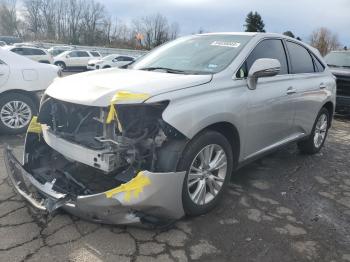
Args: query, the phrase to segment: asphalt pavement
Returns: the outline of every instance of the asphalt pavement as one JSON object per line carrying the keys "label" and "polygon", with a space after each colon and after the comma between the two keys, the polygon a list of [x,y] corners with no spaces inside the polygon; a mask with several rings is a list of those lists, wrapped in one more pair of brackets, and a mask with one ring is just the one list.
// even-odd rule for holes
{"label": "asphalt pavement", "polygon": [[7,142],[13,147],[17,156],[21,155],[24,136],[0,136],[0,261],[190,261],[194,260],[207,261],[328,261],[350,261],[350,118],[342,117],[335,121],[323,150],[314,156],[301,155],[298,151],[296,145],[291,145],[247,166],[235,173],[222,203],[209,214],[194,218],[184,218],[166,230],[148,230],[131,227],[120,227],[90,223],[59,211],[55,216],[46,218],[35,213],[26,204],[10,187],[4,167],[2,150]]}

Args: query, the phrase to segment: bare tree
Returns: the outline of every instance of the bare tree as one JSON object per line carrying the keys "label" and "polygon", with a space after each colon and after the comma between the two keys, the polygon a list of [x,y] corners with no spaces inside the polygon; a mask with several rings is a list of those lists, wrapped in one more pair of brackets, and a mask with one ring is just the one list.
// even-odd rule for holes
{"label": "bare tree", "polygon": [[116,18],[108,15],[103,4],[97,0],[21,0],[23,9],[21,12],[22,21],[17,18],[16,0],[0,0],[0,33],[11,35],[23,33],[24,38],[30,40],[41,40],[73,44],[89,44],[87,45],[101,44],[115,47],[136,48],[145,48],[150,49],[167,41],[177,38],[180,30],[178,23],[169,23],[166,17],[160,14],[155,14],[140,18],[134,20],[131,26]]}
{"label": "bare tree", "polygon": [[57,29],[57,13],[58,1],[52,0],[41,0],[41,4],[40,8],[42,16],[42,22],[43,30],[45,33],[45,38],[48,39],[57,39],[56,33]]}
{"label": "bare tree", "polygon": [[310,40],[310,44],[314,47],[318,49],[319,51],[323,56],[330,52],[330,51],[338,49],[340,46],[340,42],[339,42],[337,34],[333,34],[329,29],[322,27],[320,28],[315,30],[311,35]]}
{"label": "bare tree", "polygon": [[[166,17],[158,13],[153,15],[148,16],[137,19],[133,21],[135,36],[138,32],[143,35],[143,43],[146,48],[150,49],[164,43],[170,39],[171,35],[168,22]],[[172,36],[177,35],[178,28],[174,27],[175,31]]]}
{"label": "bare tree", "polygon": [[26,0],[24,1],[25,11],[26,9],[25,15],[27,26],[28,24],[27,30],[31,32],[33,35],[35,40],[39,39],[39,35],[41,30],[42,23],[41,18],[41,8],[42,4],[41,0]]}
{"label": "bare tree", "polygon": [[82,7],[82,27],[81,29],[84,40],[85,43],[90,44],[94,44],[95,42],[95,38],[103,31],[103,27],[105,26],[103,19],[105,18],[104,10],[104,6],[97,2],[90,0],[91,1],[86,1]]}
{"label": "bare tree", "polygon": [[17,16],[16,4],[16,0],[1,0],[0,3],[0,33],[6,35],[15,35],[19,36],[20,35],[19,24],[20,22]]}

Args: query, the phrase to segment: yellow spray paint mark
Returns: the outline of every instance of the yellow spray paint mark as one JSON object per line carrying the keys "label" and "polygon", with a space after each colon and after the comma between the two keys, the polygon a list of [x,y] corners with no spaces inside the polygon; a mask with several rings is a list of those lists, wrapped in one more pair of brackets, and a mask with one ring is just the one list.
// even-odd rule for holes
{"label": "yellow spray paint mark", "polygon": [[142,100],[148,99],[151,96],[147,94],[137,93],[133,93],[126,91],[118,91],[113,97],[110,104],[110,108],[106,121],[107,124],[109,124],[114,120],[116,120],[118,124],[118,128],[121,132],[122,130],[122,128],[120,122],[119,123],[117,112],[114,105],[121,101],[125,101]]}
{"label": "yellow spray paint mark", "polygon": [[37,122],[37,116],[33,116],[27,130],[27,133],[35,133],[40,134],[42,131],[41,124]]}
{"label": "yellow spray paint mark", "polygon": [[107,198],[111,198],[112,197],[118,193],[120,193],[124,192],[124,200],[128,203],[131,199],[132,194],[136,200],[138,198],[140,193],[143,192],[143,188],[151,184],[150,178],[143,174],[143,172],[139,172],[135,178],[126,183],[121,185],[118,187],[105,192]]}

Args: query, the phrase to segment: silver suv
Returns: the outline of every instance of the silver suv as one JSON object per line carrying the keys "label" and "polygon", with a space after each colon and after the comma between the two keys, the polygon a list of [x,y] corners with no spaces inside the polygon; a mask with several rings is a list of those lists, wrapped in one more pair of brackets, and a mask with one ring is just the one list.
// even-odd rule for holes
{"label": "silver suv", "polygon": [[49,212],[61,208],[86,219],[105,223],[128,224],[140,223],[159,224],[188,215],[197,215],[205,213],[218,204],[234,170],[255,159],[287,143],[296,142],[303,153],[315,154],[323,147],[334,112],[336,87],[335,79],[317,51],[303,42],[277,34],[239,33],[215,33],[183,37],[158,48],[138,60],[127,69],[111,69],[75,75],[56,80],[47,90],[42,100],[38,117],[33,119],[27,134],[23,166],[16,160],[9,148],[4,152],[8,172],[16,190],[37,208]]}

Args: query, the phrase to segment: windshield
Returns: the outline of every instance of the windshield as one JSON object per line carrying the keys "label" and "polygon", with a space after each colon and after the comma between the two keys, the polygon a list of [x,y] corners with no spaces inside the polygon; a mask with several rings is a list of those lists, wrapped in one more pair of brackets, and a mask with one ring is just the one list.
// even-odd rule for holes
{"label": "windshield", "polygon": [[118,55],[111,54],[113,55],[108,55],[104,57],[103,56],[103,60],[112,60],[118,56]]}
{"label": "windshield", "polygon": [[326,62],[329,66],[344,67],[350,67],[350,52],[332,52],[327,55],[324,58]]}
{"label": "windshield", "polygon": [[142,70],[152,70],[163,69],[171,73],[206,74],[216,73],[226,68],[240,52],[245,45],[251,38],[251,36],[239,35],[194,35],[192,36],[183,37],[168,43],[158,48],[141,58],[133,64],[132,68]]}

